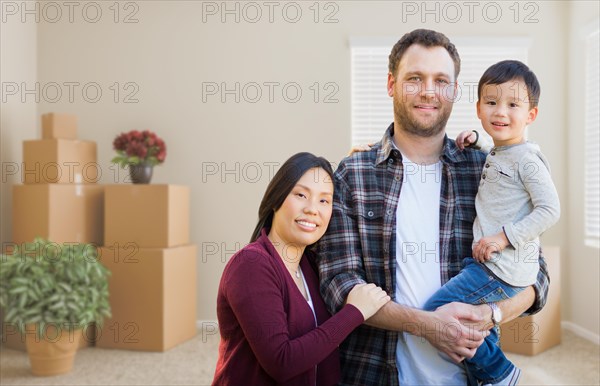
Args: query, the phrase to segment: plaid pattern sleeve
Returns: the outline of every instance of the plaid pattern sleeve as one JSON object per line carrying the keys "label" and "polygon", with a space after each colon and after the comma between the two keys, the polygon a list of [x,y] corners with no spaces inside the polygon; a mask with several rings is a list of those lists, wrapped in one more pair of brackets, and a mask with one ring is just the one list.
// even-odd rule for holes
{"label": "plaid pattern sleeve", "polygon": [[541,310],[546,304],[550,281],[550,278],[548,273],[547,264],[543,256],[542,249],[540,249],[539,261],[540,269],[537,277],[537,281],[534,285],[534,289],[536,293],[536,297],[533,305],[522,316],[535,314]]}
{"label": "plaid pattern sleeve", "polygon": [[343,306],[350,291],[355,285],[365,282],[365,275],[362,258],[362,247],[359,236],[356,219],[350,197],[350,189],[346,180],[346,167],[343,162],[335,173],[334,178],[335,187],[332,218],[326,235],[319,244],[319,262],[320,274],[323,279],[321,283],[321,293],[331,312],[335,313]]}
{"label": "plaid pattern sleeve", "polygon": [[[389,140],[384,140],[367,152],[356,153],[341,162],[334,176],[335,189],[332,217],[326,234],[319,242],[317,247],[322,296],[332,312],[336,312],[344,303],[348,293],[354,285],[365,282],[377,284],[393,296],[393,268],[396,262],[390,259],[395,208],[399,194],[400,178],[393,178],[401,175],[399,152],[391,150]],[[362,324],[340,346],[342,370],[342,385],[396,385],[398,381],[395,359],[397,332],[378,329]]]}

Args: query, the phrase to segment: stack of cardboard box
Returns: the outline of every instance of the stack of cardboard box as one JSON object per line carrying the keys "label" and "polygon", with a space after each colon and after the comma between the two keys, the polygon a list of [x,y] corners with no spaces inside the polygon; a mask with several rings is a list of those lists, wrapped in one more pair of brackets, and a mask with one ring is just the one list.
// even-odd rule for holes
{"label": "stack of cardboard box", "polygon": [[[98,168],[96,142],[77,140],[77,116],[68,114],[49,113],[42,116],[42,139],[23,141],[22,185],[13,186],[12,240],[16,245],[33,241],[37,236],[59,243],[92,243],[103,246],[103,186],[96,184],[101,174]],[[25,351],[24,337],[18,334],[15,327],[7,324],[2,327],[4,346]],[[91,339],[82,339],[79,347],[93,344]]]}
{"label": "stack of cardboard box", "polygon": [[105,189],[105,222],[104,245],[101,249],[101,261],[112,273],[109,283],[110,302],[112,311],[112,318],[106,320],[97,336],[97,347],[152,351],[164,351],[196,336],[196,261],[197,247],[190,244],[189,217],[190,191],[188,187],[173,185],[107,185]]}

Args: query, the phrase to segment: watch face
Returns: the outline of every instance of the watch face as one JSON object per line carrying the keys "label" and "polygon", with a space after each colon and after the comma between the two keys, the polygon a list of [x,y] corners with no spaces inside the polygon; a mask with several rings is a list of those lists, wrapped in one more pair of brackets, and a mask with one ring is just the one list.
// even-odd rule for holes
{"label": "watch face", "polygon": [[494,303],[492,303],[492,318],[495,324],[500,324],[500,323],[502,319],[502,313],[499,307]]}

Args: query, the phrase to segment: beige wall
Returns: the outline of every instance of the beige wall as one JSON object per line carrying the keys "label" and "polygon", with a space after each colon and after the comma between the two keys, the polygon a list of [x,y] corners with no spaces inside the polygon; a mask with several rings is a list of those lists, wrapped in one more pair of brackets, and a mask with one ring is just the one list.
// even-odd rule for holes
{"label": "beige wall", "polygon": [[[33,86],[37,78],[37,29],[35,23],[23,23],[18,20],[12,20],[0,23],[0,76],[2,91],[2,98],[7,98],[1,101],[0,126],[0,160],[2,167],[2,179],[0,193],[0,242],[4,243],[10,241],[12,237],[11,223],[12,219],[11,206],[13,184],[20,182],[19,172],[22,155],[22,141],[35,136],[37,128],[37,105],[33,97],[22,102],[19,91],[21,81]],[[9,95],[16,91],[16,96]]]}
{"label": "beige wall", "polygon": [[[230,9],[239,3],[241,15],[238,23],[231,14],[223,24],[219,15],[203,15],[203,7],[221,6],[221,2],[136,2],[138,8],[121,9],[118,23],[113,22],[114,11],[108,8],[112,3],[102,4],[103,17],[96,23],[87,22],[76,8],[72,24],[65,17],[57,23],[39,23],[38,39],[39,82],[78,82],[72,104],[65,96],[56,103],[43,99],[38,107],[38,114],[50,111],[74,112],[80,116],[80,138],[98,141],[99,159],[104,169],[102,183],[115,182],[116,176],[110,165],[112,138],[121,131],[149,128],[164,137],[168,146],[167,163],[155,169],[155,182],[187,184],[192,188],[192,242],[200,246],[198,320],[216,319],[215,300],[218,283],[226,260],[236,248],[246,243],[254,226],[259,203],[274,164],[278,165],[295,152],[310,151],[338,162],[350,147],[350,63],[349,38],[364,36],[397,38],[411,29],[425,27],[439,30],[452,37],[528,37],[532,39],[529,61],[542,83],[543,91],[538,120],[530,131],[530,138],[540,143],[553,166],[553,176],[564,203],[567,198],[567,109],[565,103],[567,88],[568,7],[565,2],[538,2],[539,8],[530,23],[525,23],[526,16],[535,9],[521,7],[517,20],[509,7],[513,2],[494,2],[501,6],[502,15],[496,24],[485,19],[482,10],[484,3],[475,8],[470,22],[469,8],[462,3],[460,20],[454,23],[444,17],[455,18],[454,10],[442,8],[443,2],[428,3],[431,10],[437,3],[441,12],[425,15],[420,8],[414,15],[407,11],[408,2],[420,7],[421,2],[361,1],[334,2],[328,9],[321,3],[319,22],[315,23],[312,2],[297,2],[287,6],[287,19],[294,18],[294,4],[300,5],[302,16],[297,23],[286,21],[281,12],[287,3],[277,3],[271,24],[267,7],[262,7],[262,18],[254,24],[247,20],[255,17],[255,9],[243,8],[244,3],[228,2]],[[240,88],[254,81],[262,86],[263,97],[256,103],[226,95],[226,104],[218,96],[209,96],[203,101],[202,85],[207,82],[224,83],[231,89],[239,81]],[[544,236],[546,243],[566,247],[568,215],[566,210],[561,222]],[[282,97],[282,86],[300,85],[303,97],[296,103],[289,103]],[[93,98],[91,83],[96,81],[103,93],[100,101],[92,104],[81,95],[82,86],[88,85],[88,98]],[[324,98],[332,89],[322,89],[328,81],[338,85],[337,103],[323,103]],[[134,88],[122,88],[127,81],[138,85],[137,103],[123,103],[123,99]],[[271,104],[265,82],[279,82]],[[321,88],[318,102],[314,102],[311,87],[317,81]],[[120,83],[119,102],[113,102],[113,83]],[[123,17],[134,11],[138,23],[123,23]],[[336,23],[322,23],[323,19],[333,12]],[[246,87],[247,98],[255,97],[252,87]],[[486,17],[495,17],[494,10],[488,7]],[[386,74],[381,74],[381,87],[385,87]],[[294,98],[293,88],[285,97]],[[19,160],[17,153],[6,159]]]}
{"label": "beige wall", "polygon": [[600,254],[598,248],[584,246],[584,215],[583,211],[584,197],[584,169],[584,154],[580,142],[574,138],[584,138],[585,78],[580,75],[585,73],[585,47],[581,30],[594,21],[597,23],[600,14],[598,2],[578,1],[571,4],[568,55],[568,73],[573,75],[568,81],[568,125],[566,126],[568,134],[568,180],[569,192],[568,199],[563,201],[564,212],[568,212],[568,232],[569,248],[563,253],[568,285],[563,308],[566,312],[564,319],[573,323],[596,335],[596,340],[600,334],[600,281],[598,275],[600,271]]}

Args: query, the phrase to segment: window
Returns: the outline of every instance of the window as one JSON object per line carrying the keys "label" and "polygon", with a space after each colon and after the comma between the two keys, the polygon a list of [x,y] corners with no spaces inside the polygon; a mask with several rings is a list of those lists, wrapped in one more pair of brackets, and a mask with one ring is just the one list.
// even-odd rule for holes
{"label": "window", "polygon": [[[378,141],[387,127],[393,120],[392,98],[388,97],[386,88],[388,57],[394,44],[399,39],[353,38],[350,43],[351,49],[352,145]],[[482,130],[476,114],[477,84],[484,71],[491,65],[501,60],[516,59],[526,63],[529,40],[525,38],[497,39],[489,38],[484,39],[472,38],[450,38],[458,49],[461,59],[461,71],[458,78],[459,92],[446,128],[448,136],[452,138],[465,129],[477,129],[481,134]]]}
{"label": "window", "polygon": [[585,93],[585,143],[584,190],[585,194],[584,205],[585,237],[585,245],[600,247],[600,129],[599,110],[600,100],[599,96],[600,70],[599,58],[600,54],[600,45],[598,21],[597,19],[592,28],[588,28],[585,39],[586,46]]}

